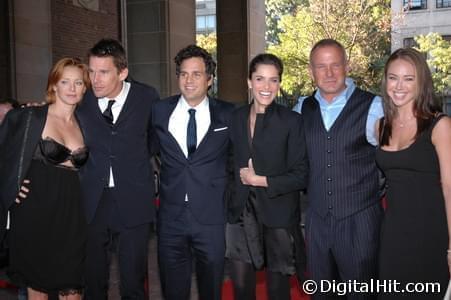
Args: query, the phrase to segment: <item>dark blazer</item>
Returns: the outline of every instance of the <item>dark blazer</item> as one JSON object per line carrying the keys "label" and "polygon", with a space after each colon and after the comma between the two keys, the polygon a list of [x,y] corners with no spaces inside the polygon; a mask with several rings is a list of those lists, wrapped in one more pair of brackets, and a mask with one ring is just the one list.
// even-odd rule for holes
{"label": "dark blazer", "polygon": [[86,164],[80,172],[83,197],[88,222],[92,221],[103,191],[108,184],[110,166],[112,167],[119,211],[125,226],[130,227],[154,221],[155,212],[154,201],[155,188],[154,183],[154,172],[150,160],[152,153],[152,130],[151,119],[152,111],[151,107],[153,102],[159,99],[158,94],[154,88],[132,81],[128,95],[118,118],[114,125],[110,126],[103,117],[98,105],[98,100],[91,90],[87,91],[83,101],[79,106],[76,113],[83,131],[86,145],[90,148],[90,155]]}
{"label": "dark blazer", "polygon": [[[11,110],[5,118],[0,128],[0,197],[6,208],[9,208],[14,201],[31,162],[33,155],[42,133],[45,123],[48,109],[48,105],[40,107],[31,107]],[[27,123],[29,114],[31,117]],[[22,146],[25,140],[25,147]]]}
{"label": "dark blazer", "polygon": [[0,201],[1,205],[0,224],[0,230],[5,230],[7,211],[14,201],[19,191],[20,186],[25,178],[27,172],[37,145],[42,134],[47,115],[48,105],[38,107],[30,107],[11,110],[6,116],[0,128]]}
{"label": "dark blazer", "polygon": [[188,160],[176,140],[168,130],[169,119],[179,100],[180,94],[160,101],[153,108],[153,123],[155,128],[158,146],[161,157],[161,171],[160,204],[159,217],[163,220],[171,220],[178,216],[185,204],[185,197],[187,193],[189,200],[189,207],[192,213],[200,224],[225,224],[224,194],[227,182],[227,173],[226,169],[229,152],[229,119],[234,107],[233,105],[213,98],[209,98],[209,106],[211,118],[211,124],[205,136],[192,156]]}
{"label": "dark blazer", "polygon": [[274,102],[267,108],[263,118],[257,118],[252,141],[252,150],[249,144],[249,131],[248,118],[251,105],[247,105],[237,109],[233,115],[231,123],[231,138],[234,156],[234,188],[228,199],[228,221],[235,224],[239,219],[249,195],[249,186],[242,184],[239,176],[240,168],[248,167],[248,161],[251,157],[256,174],[267,177],[268,187],[256,187],[257,200],[261,209],[261,222],[269,227],[287,227],[299,221],[300,214],[299,209],[299,192],[306,187],[308,175],[308,164],[302,118],[299,114],[292,111]]}

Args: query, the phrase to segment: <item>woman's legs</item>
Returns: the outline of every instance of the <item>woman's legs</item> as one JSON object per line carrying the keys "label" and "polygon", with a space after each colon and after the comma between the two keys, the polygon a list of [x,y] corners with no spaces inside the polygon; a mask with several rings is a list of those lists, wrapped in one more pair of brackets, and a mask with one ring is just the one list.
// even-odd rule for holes
{"label": "woman's legs", "polygon": [[267,276],[266,281],[268,295],[268,299],[273,300],[291,300],[290,291],[289,276],[283,274],[279,272],[272,272],[267,270],[266,275]]}
{"label": "woman's legs", "polygon": [[234,300],[251,300],[256,299],[256,276],[255,271],[252,264],[251,264],[237,260],[229,260],[231,269],[231,276],[234,289]]}

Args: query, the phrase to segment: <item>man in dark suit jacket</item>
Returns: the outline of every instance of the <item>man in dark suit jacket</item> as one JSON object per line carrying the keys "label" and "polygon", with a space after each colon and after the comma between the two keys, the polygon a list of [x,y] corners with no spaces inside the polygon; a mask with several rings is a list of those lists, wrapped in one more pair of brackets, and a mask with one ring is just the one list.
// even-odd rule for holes
{"label": "man in dark suit jacket", "polygon": [[120,281],[120,290],[122,299],[145,299],[144,283],[147,270],[147,249],[150,225],[154,220],[155,211],[153,202],[154,192],[154,172],[150,163],[152,134],[151,118],[152,114],[151,109],[152,105],[159,97],[155,89],[138,83],[124,81],[128,74],[127,63],[124,50],[117,40],[105,39],[98,42],[89,52],[89,73],[93,89],[86,93],[85,98],[76,112],[84,134],[85,142],[90,150],[90,157],[81,174],[81,181],[87,218],[89,224],[88,231],[86,269],[86,289],[84,299],[92,300],[107,299],[109,271],[109,252],[113,241],[117,240]]}
{"label": "man in dark suit jacket", "polygon": [[172,96],[156,104],[153,110],[153,120],[161,157],[161,182],[160,197],[161,201],[158,219],[158,245],[160,276],[164,296],[166,300],[178,300],[189,299],[192,269],[192,255],[195,259],[199,294],[200,299],[212,300],[221,298],[225,247],[224,227],[225,221],[224,196],[227,179],[227,163],[229,152],[229,136],[228,121],[234,105],[207,96],[207,92],[213,81],[216,64],[208,52],[201,48],[191,45],[181,50],[175,58],[177,76],[181,95]]}

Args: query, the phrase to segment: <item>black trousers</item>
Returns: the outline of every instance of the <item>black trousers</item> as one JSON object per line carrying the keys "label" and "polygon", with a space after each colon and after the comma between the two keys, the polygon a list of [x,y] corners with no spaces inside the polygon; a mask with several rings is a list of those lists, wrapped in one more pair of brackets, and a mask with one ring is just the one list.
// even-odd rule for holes
{"label": "black trousers", "polygon": [[166,300],[186,300],[190,299],[190,295],[193,259],[195,259],[195,265],[199,298],[201,300],[220,300],[223,278],[225,246],[225,234],[224,224],[216,225],[210,225],[200,224],[191,213],[188,202],[181,213],[175,220],[165,220],[161,215],[158,224],[158,252],[160,276],[163,294]]}
{"label": "black trousers", "polygon": [[88,228],[86,267],[85,277],[86,281],[85,300],[100,300],[107,299],[109,274],[109,268],[112,246],[117,244],[117,251],[120,279],[120,289],[121,299],[126,300],[134,299],[139,300],[148,298],[144,287],[147,270],[148,243],[150,231],[150,224],[144,224],[130,228],[126,227],[121,221],[119,212],[116,203],[114,188],[110,189],[105,189],[93,220]]}

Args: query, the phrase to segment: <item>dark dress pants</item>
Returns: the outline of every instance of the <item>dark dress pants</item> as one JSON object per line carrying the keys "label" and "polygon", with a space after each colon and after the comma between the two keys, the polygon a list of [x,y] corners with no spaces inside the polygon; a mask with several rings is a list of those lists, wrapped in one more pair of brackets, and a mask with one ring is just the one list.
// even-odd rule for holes
{"label": "dark dress pants", "polygon": [[166,300],[186,300],[190,299],[191,282],[193,258],[195,259],[195,265],[199,297],[200,300],[220,300],[223,278],[225,247],[225,224],[211,225],[200,224],[191,213],[187,202],[179,216],[175,219],[166,219],[160,215],[158,226],[158,252],[160,275],[163,293]]}
{"label": "dark dress pants", "polygon": [[85,277],[86,281],[85,300],[100,300],[107,299],[109,274],[110,254],[113,244],[117,245],[117,251],[120,279],[120,292],[122,300],[135,300],[148,299],[144,287],[147,270],[148,243],[150,231],[150,224],[147,223],[130,228],[124,226],[120,219],[120,215],[116,203],[114,188],[110,189],[105,189],[93,220],[88,227],[87,252]]}
{"label": "dark dress pants", "polygon": [[[307,268],[310,279],[314,280],[319,288],[321,280],[341,282],[355,281],[359,282],[370,282],[370,279],[377,279],[377,263],[380,235],[380,229],[383,212],[381,205],[378,203],[345,218],[337,220],[333,215],[329,214],[323,218],[310,209],[307,214],[306,225]],[[376,299],[377,294],[367,293],[350,293],[340,297],[335,293],[321,293],[319,289],[311,298],[315,300],[322,299],[326,300],[335,299],[364,300]],[[328,282],[323,284],[327,288]]]}

